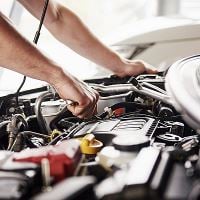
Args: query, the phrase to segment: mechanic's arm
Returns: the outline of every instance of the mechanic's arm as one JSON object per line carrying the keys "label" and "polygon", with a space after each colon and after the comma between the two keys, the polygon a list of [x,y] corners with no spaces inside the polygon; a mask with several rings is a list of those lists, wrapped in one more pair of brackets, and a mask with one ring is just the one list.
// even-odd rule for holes
{"label": "mechanic's arm", "polygon": [[[122,58],[116,53],[106,46],[94,36],[82,22],[78,16],[70,10],[55,1],[50,0],[45,21],[45,25],[50,32],[60,41],[81,55],[96,63],[109,69],[119,76],[131,75],[135,75],[143,73],[146,69],[147,73],[154,73],[155,70],[148,69],[148,67],[144,65],[144,62],[134,61],[130,61]],[[44,3],[44,0],[19,0],[33,15],[39,19],[41,15]]]}
{"label": "mechanic's arm", "polygon": [[22,36],[18,33],[6,17],[0,12],[0,66],[13,70],[36,79],[39,79],[47,82],[54,86],[60,96],[64,99],[70,99],[78,104],[69,107],[73,114],[81,118],[85,117],[89,117],[96,112],[96,103],[98,98],[98,94],[95,91],[88,87],[71,75],[63,71],[58,65],[48,58],[37,49],[34,45],[29,42]]}

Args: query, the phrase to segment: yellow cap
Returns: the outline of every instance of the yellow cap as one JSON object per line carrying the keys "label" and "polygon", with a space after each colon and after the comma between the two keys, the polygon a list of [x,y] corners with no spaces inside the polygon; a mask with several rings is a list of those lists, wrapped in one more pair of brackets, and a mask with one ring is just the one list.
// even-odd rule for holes
{"label": "yellow cap", "polygon": [[92,134],[88,134],[82,138],[81,141],[80,145],[81,151],[84,154],[95,154],[100,151],[100,150],[103,145],[104,144],[100,141],[95,139],[95,136]]}
{"label": "yellow cap", "polygon": [[51,134],[50,137],[50,141],[51,141],[58,136],[62,134],[62,132],[58,131],[60,130],[54,129]]}

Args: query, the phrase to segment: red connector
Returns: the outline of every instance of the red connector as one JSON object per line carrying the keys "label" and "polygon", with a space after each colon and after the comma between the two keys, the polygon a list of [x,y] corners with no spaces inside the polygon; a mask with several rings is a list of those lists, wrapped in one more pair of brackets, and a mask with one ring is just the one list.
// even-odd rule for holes
{"label": "red connector", "polygon": [[37,164],[41,164],[42,159],[47,158],[49,162],[50,168],[50,175],[55,178],[55,181],[59,181],[65,178],[65,177],[72,176],[75,169],[79,162],[81,157],[80,146],[79,141],[75,139],[71,139],[73,140],[68,140],[61,143],[59,145],[42,147],[37,149],[27,149],[15,154],[14,155],[14,161],[21,162],[32,162]]}

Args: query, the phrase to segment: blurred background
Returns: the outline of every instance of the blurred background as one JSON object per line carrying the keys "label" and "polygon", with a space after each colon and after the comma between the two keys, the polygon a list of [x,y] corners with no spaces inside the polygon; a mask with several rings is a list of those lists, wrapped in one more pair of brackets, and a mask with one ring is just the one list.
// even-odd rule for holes
{"label": "blurred background", "polygon": [[[137,26],[134,27],[134,23],[144,19],[151,18],[158,16],[165,16],[185,18],[189,18],[195,20],[200,20],[200,0],[108,0],[57,0],[78,14],[84,22],[89,26],[90,30],[102,40],[109,43],[108,38],[115,34],[124,27],[130,27],[137,30]],[[71,50],[61,44],[52,37],[44,27],[42,31],[38,46],[49,56],[55,60],[71,73],[80,78],[83,79],[89,78],[98,75],[99,67],[94,65],[87,60],[79,56]],[[38,26],[38,21],[33,17],[22,7],[16,1],[10,0],[0,0],[0,10],[10,18],[21,33],[32,42],[35,32]],[[1,82],[0,89],[7,87],[12,90],[16,88],[16,85],[20,84],[22,79],[22,75],[4,69],[1,74]],[[32,86],[36,86],[41,84],[41,82],[30,79],[26,82],[25,88]],[[9,76],[9,85],[7,80]]]}

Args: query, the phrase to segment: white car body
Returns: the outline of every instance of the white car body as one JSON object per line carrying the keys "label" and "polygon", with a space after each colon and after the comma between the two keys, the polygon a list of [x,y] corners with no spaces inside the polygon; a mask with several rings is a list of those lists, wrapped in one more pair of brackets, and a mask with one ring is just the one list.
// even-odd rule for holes
{"label": "white car body", "polygon": [[136,48],[144,48],[134,56],[131,57],[131,59],[141,59],[157,67],[162,71],[171,65],[175,61],[179,59],[184,57],[189,56],[200,53],[200,21],[189,19],[160,17],[156,17],[139,21],[125,27],[121,27],[119,31],[118,29],[115,34],[105,39],[106,43],[108,43],[112,46],[117,46],[118,51],[128,57],[128,49],[130,50]]}

